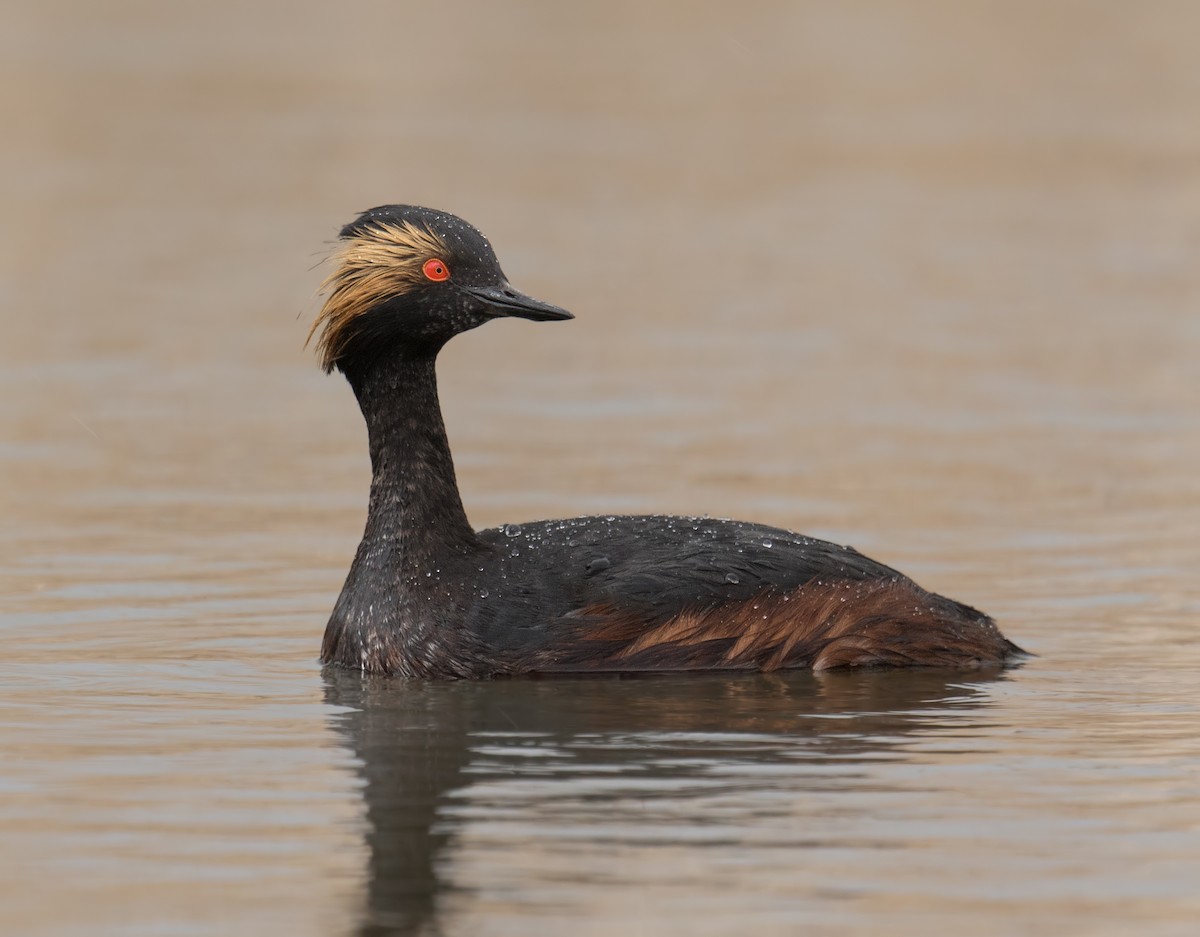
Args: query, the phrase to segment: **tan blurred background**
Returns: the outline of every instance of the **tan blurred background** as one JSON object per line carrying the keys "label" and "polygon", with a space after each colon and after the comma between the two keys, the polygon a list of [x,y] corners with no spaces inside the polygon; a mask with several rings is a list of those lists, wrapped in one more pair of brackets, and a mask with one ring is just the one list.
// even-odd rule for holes
{"label": "tan blurred background", "polygon": [[[577,312],[569,325],[496,324],[455,341],[442,360],[443,401],[468,511],[478,525],[587,512],[666,511],[742,516],[852,543],[995,615],[1045,662],[1025,672],[1003,718],[1069,735],[1101,722],[1117,751],[1157,725],[1162,748],[1140,754],[1149,765],[1196,757],[1194,703],[1162,703],[1170,724],[1119,718],[1195,682],[1200,513],[1200,55],[1200,6],[1186,2],[595,3],[63,3],[9,3],[0,35],[0,632],[6,643],[3,745],[13,798],[0,814],[12,876],[5,913],[18,933],[60,933],[128,922],[115,896],[139,882],[136,920],[165,924],[212,907],[206,871],[280,834],[309,859],[280,868],[254,859],[224,888],[217,933],[304,925],[355,894],[359,841],[330,818],[354,811],[354,790],[333,740],[311,738],[322,691],[314,660],[321,629],[361,529],[368,477],[364,434],[349,390],[302,349],[331,237],[359,209],[404,200],[459,212],[489,234],[514,285]],[[250,730],[264,700],[290,771],[313,795],[306,823],[282,835],[267,807],[276,773]],[[1097,903],[1054,905],[1102,929],[1145,924],[1139,902],[1104,905],[1120,868],[1101,864],[1089,881]],[[231,839],[185,805],[225,795],[248,840]],[[1190,898],[1167,882],[1155,920],[1184,923]],[[94,863],[73,884],[91,897],[64,901],[63,855]],[[211,745],[222,751],[213,774],[195,774],[188,752]],[[134,820],[149,791],[176,790],[150,821]],[[1171,814],[1193,832],[1200,807],[1182,794]],[[205,842],[204,858],[174,859],[179,842]],[[160,768],[148,779],[119,759],[144,756]],[[1093,701],[1063,716],[1071,691]]]}

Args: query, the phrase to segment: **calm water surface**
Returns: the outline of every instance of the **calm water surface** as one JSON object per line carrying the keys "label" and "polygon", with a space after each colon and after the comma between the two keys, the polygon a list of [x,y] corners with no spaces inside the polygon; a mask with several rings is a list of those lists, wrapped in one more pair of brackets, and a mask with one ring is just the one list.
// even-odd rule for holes
{"label": "calm water surface", "polygon": [[[0,278],[0,933],[20,935],[892,933],[1193,934],[1200,915],[1200,317],[1199,11],[1191,3],[945,2],[884,4],[595,4],[289,4],[17,4],[0,36],[2,106]],[[364,433],[349,390],[301,350],[329,238],[358,209],[398,199],[457,210],[490,234],[514,284],[578,313],[572,324],[497,323],[455,341],[441,363],[444,403],[466,503],[477,525],[592,512],[667,511],[746,517],[849,543],[991,613],[1038,658],[1004,674],[791,675],[417,685],[321,671],[314,656],[362,526],[368,478]]]}

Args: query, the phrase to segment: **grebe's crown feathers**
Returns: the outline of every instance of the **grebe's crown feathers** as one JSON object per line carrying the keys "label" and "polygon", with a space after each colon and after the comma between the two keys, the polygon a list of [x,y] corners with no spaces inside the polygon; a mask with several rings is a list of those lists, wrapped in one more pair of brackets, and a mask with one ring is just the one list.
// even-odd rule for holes
{"label": "grebe's crown feathers", "polygon": [[443,214],[407,206],[382,206],[363,213],[340,231],[341,243],[331,256],[333,269],[320,285],[325,301],[310,330],[306,344],[317,336],[316,346],[321,365],[326,372],[331,372],[353,334],[353,324],[359,317],[390,297],[409,291],[426,281],[421,265],[428,259],[446,257],[450,250],[445,240],[420,220],[407,218],[403,215]]}

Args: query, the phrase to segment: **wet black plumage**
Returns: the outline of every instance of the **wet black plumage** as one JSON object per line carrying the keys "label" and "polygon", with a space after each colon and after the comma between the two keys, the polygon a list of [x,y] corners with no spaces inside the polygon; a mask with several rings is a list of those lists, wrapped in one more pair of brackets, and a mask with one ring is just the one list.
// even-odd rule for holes
{"label": "wet black plumage", "polygon": [[470,678],[538,673],[909,666],[998,666],[1021,654],[984,613],[922,589],[896,571],[847,548],[767,526],[726,520],[662,516],[590,517],[536,522],[474,532],[463,511],[438,402],[434,359],[452,336],[502,315],[548,321],[571,316],[510,288],[485,237],[459,218],[427,209],[396,205],[372,209],[345,227],[325,306],[313,327],[324,366],[346,374],[368,426],[373,477],[366,530],[326,631],[321,657],[325,662],[405,676]]}

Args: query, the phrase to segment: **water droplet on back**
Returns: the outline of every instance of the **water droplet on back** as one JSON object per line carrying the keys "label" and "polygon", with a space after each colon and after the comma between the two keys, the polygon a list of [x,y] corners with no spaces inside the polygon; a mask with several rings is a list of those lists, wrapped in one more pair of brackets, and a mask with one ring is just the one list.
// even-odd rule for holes
{"label": "water droplet on back", "polygon": [[609,568],[611,564],[610,560],[605,556],[601,556],[590,561],[587,565],[587,572],[591,574]]}

